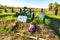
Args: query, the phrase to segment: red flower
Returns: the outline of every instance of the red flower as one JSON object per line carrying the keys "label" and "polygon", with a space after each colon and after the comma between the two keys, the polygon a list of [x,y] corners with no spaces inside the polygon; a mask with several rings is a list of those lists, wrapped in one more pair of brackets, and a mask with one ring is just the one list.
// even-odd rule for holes
{"label": "red flower", "polygon": [[34,25],[30,25],[29,30],[32,31],[35,29]]}

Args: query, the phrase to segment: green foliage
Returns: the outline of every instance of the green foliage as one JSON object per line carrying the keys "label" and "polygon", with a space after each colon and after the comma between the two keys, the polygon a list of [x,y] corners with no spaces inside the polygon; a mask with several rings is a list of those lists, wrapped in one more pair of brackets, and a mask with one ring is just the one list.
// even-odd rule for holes
{"label": "green foliage", "polygon": [[3,9],[4,7],[4,6],[0,4],[0,9]]}
{"label": "green foliage", "polygon": [[31,18],[28,18],[27,21],[28,23],[32,21]]}
{"label": "green foliage", "polygon": [[28,18],[31,18],[31,14],[29,12],[27,15]]}
{"label": "green foliage", "polygon": [[20,34],[20,38],[23,40],[29,40],[29,37],[25,36],[24,31],[21,31]]}
{"label": "green foliage", "polygon": [[53,5],[53,6],[54,11],[57,7],[59,5],[55,2]]}
{"label": "green foliage", "polygon": [[51,25],[51,19],[46,18],[45,21],[46,26],[47,25]]}
{"label": "green foliage", "polygon": [[[5,35],[11,33],[13,28],[14,27],[5,28],[7,27],[4,26],[0,27],[0,33],[1,35]],[[14,32],[16,32],[16,27],[13,31]]]}
{"label": "green foliage", "polygon": [[[18,21],[17,20],[17,18],[15,14],[0,14],[0,19],[1,21],[8,20],[12,22]],[[11,16],[12,15],[14,16]]]}
{"label": "green foliage", "polygon": [[57,8],[59,8],[59,3],[58,5],[56,1],[55,3],[50,3],[49,6],[49,10],[53,9],[54,10]]}
{"label": "green foliage", "polygon": [[12,27],[11,27],[7,29],[6,28],[7,33],[10,33],[12,29]]}
{"label": "green foliage", "polygon": [[[5,5],[1,5],[0,3],[0,9],[4,9],[6,6],[6,8],[11,9],[13,7],[9,7]],[[16,8],[15,6],[14,8]]]}
{"label": "green foliage", "polygon": [[43,23],[41,19],[39,17],[35,17],[33,21],[35,24]]}
{"label": "green foliage", "polygon": [[5,31],[6,27],[5,26],[1,26],[3,27],[0,27],[0,34],[5,35],[6,33],[6,29]]}
{"label": "green foliage", "polygon": [[22,30],[24,26],[25,25],[20,24],[19,26],[20,30]]}
{"label": "green foliage", "polygon": [[60,4],[59,3],[58,8],[60,8]]}
{"label": "green foliage", "polygon": [[49,10],[52,10],[52,3],[50,3],[49,6]]}
{"label": "green foliage", "polygon": [[[56,26],[54,26],[56,25],[52,23],[54,20],[58,22],[60,21],[58,21],[59,19],[54,18],[47,16],[46,16],[45,24],[49,26],[54,32],[54,34],[55,34],[59,36],[59,31],[57,26],[59,25]],[[47,19],[49,21],[46,22]]]}
{"label": "green foliage", "polygon": [[0,28],[0,32],[5,30],[5,27],[3,26],[1,27]]}

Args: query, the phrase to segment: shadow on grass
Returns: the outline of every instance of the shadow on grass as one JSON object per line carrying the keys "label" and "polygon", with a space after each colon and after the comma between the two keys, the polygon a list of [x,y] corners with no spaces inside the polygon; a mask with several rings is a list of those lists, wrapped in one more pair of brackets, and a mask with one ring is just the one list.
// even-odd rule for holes
{"label": "shadow on grass", "polygon": [[[60,27],[58,27],[60,23],[60,19],[53,18],[46,16],[44,16],[46,17],[44,18],[51,19],[51,21],[50,25],[47,26],[51,26],[50,27],[54,32],[54,34],[58,35],[60,38],[59,28]],[[56,23],[59,23],[57,26]],[[55,21],[56,21],[56,22],[55,23]],[[53,24],[54,23],[56,24]]]}

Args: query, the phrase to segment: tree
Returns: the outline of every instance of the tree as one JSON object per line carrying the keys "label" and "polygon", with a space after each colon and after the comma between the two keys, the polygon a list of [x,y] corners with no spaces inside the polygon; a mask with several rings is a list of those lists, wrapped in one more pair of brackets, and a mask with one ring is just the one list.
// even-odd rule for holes
{"label": "tree", "polygon": [[52,3],[50,3],[49,6],[49,10],[52,10]]}
{"label": "tree", "polygon": [[53,9],[54,11],[57,7],[59,5],[55,2],[53,5]]}
{"label": "tree", "polygon": [[56,1],[53,5],[53,10],[55,10],[55,15],[59,14],[58,13],[58,5]]}
{"label": "tree", "polygon": [[0,4],[0,9],[3,9],[4,7],[4,6]]}

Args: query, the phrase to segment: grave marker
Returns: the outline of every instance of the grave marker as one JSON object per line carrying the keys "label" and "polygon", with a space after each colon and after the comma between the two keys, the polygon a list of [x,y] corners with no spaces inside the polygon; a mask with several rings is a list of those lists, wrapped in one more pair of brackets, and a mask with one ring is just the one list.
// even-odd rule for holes
{"label": "grave marker", "polygon": [[40,17],[42,21],[44,20],[44,16],[43,9],[41,9]]}
{"label": "grave marker", "polygon": [[21,22],[26,22],[27,20],[27,16],[20,16],[22,15],[18,16],[17,20]]}
{"label": "grave marker", "polygon": [[31,14],[31,19],[34,20],[35,13],[34,15],[34,9]]}
{"label": "grave marker", "polygon": [[44,14],[42,12],[40,15],[41,20],[43,21],[44,17]]}
{"label": "grave marker", "polygon": [[59,14],[58,13],[58,8],[56,8],[55,11],[55,15]]}

